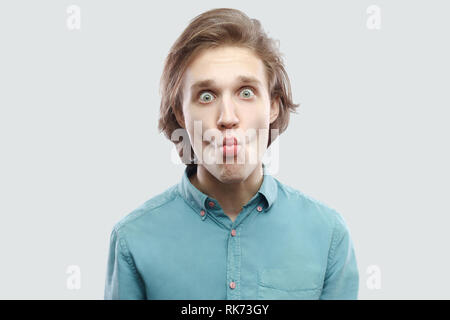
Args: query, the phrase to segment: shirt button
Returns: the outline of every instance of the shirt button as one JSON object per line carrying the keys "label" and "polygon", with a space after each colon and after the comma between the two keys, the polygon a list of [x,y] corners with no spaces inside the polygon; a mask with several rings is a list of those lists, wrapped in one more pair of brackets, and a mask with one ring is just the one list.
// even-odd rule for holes
{"label": "shirt button", "polygon": [[234,281],[231,281],[230,284],[230,288],[233,289],[237,286],[236,285]]}
{"label": "shirt button", "polygon": [[204,216],[205,215],[205,211],[203,210],[200,211],[201,216]]}
{"label": "shirt button", "polygon": [[262,211],[262,207],[260,206],[258,206],[257,209],[260,213]]}
{"label": "shirt button", "polygon": [[213,207],[215,205],[214,202],[210,201],[209,204],[210,207]]}
{"label": "shirt button", "polygon": [[231,235],[234,236],[236,235],[236,231],[234,228],[231,232]]}

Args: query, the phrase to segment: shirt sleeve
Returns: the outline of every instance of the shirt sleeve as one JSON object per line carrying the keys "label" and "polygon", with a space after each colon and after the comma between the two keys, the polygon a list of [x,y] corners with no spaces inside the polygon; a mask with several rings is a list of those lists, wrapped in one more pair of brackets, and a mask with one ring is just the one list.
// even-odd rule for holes
{"label": "shirt sleeve", "polygon": [[320,299],[337,300],[358,300],[359,278],[358,268],[356,260],[354,248],[350,232],[344,220],[340,214],[337,214],[333,232],[332,241],[329,253],[327,267],[322,291]]}
{"label": "shirt sleeve", "polygon": [[109,253],[107,263],[107,269],[104,294],[104,300],[121,300],[132,299],[137,300],[146,299],[145,286],[140,276],[137,271],[133,261],[130,255],[124,238],[120,236],[116,228],[113,229],[110,236],[110,242]]}

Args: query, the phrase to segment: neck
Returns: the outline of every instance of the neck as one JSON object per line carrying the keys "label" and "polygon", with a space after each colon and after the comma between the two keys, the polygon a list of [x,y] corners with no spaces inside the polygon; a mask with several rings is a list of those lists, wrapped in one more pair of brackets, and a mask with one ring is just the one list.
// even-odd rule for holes
{"label": "neck", "polygon": [[250,175],[246,178],[238,182],[224,183],[215,178],[206,168],[199,164],[197,167],[197,171],[189,178],[193,185],[202,192],[217,200],[224,211],[233,220],[238,215],[242,208],[258,191],[263,181],[263,172],[262,163],[260,162]]}

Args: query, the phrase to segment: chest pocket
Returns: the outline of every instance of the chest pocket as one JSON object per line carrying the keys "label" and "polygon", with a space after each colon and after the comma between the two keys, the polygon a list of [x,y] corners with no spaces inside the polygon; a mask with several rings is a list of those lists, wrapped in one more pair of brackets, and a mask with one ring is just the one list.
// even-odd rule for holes
{"label": "chest pocket", "polygon": [[319,299],[322,289],[322,277],[320,268],[315,268],[312,266],[307,267],[290,267],[268,268],[259,269],[257,274],[258,288],[258,299],[269,300],[315,300]]}

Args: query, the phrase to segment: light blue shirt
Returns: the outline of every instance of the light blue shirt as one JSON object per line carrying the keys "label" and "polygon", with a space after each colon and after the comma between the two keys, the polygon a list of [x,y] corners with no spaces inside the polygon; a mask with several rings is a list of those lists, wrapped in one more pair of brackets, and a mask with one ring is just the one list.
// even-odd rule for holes
{"label": "light blue shirt", "polygon": [[204,299],[208,300],[265,299],[357,299],[359,284],[358,268],[350,232],[342,216],[335,210],[282,183],[268,173],[263,164],[263,181],[258,191],[242,209],[234,222],[224,213],[217,200],[203,193],[191,184],[186,168],[180,182],[148,200],[115,224],[111,233],[104,295],[105,299]]}

